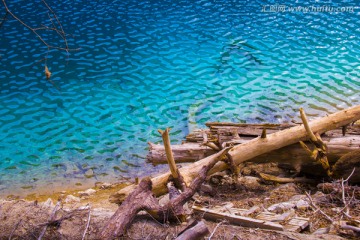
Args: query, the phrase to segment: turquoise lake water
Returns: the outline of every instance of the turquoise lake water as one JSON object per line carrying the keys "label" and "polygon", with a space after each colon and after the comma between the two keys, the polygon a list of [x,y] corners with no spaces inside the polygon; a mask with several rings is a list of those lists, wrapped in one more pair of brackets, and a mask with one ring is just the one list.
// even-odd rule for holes
{"label": "turquoise lake water", "polygon": [[[189,0],[173,1],[167,0],[149,1],[143,0],[121,1],[58,1],[47,1],[57,14],[68,37],[70,48],[80,48],[69,53],[47,49],[32,33],[10,17],[0,28],[0,196],[29,194],[41,189],[50,192],[59,188],[74,187],[81,181],[83,187],[91,186],[98,181],[121,181],[128,178],[153,174],[163,170],[166,166],[154,167],[144,159],[147,153],[147,141],[162,142],[157,130],[172,127],[171,136],[173,143],[180,143],[188,132],[210,121],[223,121],[256,123],[263,122],[280,123],[298,119],[298,109],[303,106],[310,117],[322,116],[358,104],[360,99],[360,16],[359,1],[286,1],[286,11],[282,8],[276,12],[269,11],[277,1],[245,1]],[[45,8],[37,1],[8,1],[10,9],[30,26],[51,25]],[[333,7],[352,7],[353,12],[317,12],[291,11],[290,7],[326,6]],[[63,46],[61,38],[45,30],[41,35],[53,45]],[[52,80],[59,90],[44,77],[44,60],[46,56],[49,69],[53,73]],[[86,177],[92,171],[94,176]],[[5,12],[1,5],[0,12]]]}

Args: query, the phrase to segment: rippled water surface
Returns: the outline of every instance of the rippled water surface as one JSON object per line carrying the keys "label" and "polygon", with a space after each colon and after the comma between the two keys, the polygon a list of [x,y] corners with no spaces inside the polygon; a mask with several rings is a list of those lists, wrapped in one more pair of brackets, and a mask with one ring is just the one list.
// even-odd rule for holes
{"label": "rippled water surface", "polygon": [[[298,115],[297,110],[300,106],[304,107],[310,116],[320,116],[360,103],[359,83],[360,19],[357,1],[322,1],[321,5],[355,7],[353,13],[304,12],[262,12],[263,5],[272,5],[275,1],[215,1],[166,0],[152,1],[139,0],[127,1],[49,1],[67,33],[70,47],[80,49],[68,53],[51,49],[47,55],[47,48],[30,32],[10,17],[1,27],[0,70],[0,195],[32,193],[40,188],[53,192],[57,187],[90,185],[97,181],[118,181],[124,178],[153,174],[165,167],[153,167],[145,161],[147,141],[160,142],[158,128],[172,127],[171,137],[176,144],[191,130],[209,121],[253,122],[288,122]],[[51,26],[46,9],[37,1],[8,1],[9,7],[30,26],[37,27],[43,24]],[[53,45],[63,46],[60,37],[45,30],[41,35]],[[53,74],[52,79],[57,88],[44,78],[44,60],[46,56],[48,65]],[[288,5],[305,6],[305,1],[289,1]],[[318,1],[306,2],[310,5],[319,5]]]}

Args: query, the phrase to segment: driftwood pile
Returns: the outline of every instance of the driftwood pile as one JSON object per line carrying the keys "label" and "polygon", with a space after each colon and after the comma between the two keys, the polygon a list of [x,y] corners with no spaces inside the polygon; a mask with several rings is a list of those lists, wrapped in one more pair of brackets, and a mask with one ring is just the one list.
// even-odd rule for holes
{"label": "driftwood pile", "polygon": [[[246,143],[262,135],[265,128],[268,135],[273,133],[299,125],[301,124],[262,124],[226,123],[212,122],[205,125],[210,129],[196,130],[188,135],[185,142],[179,145],[172,145],[172,149],[174,157],[176,163],[193,162],[200,160],[217,152],[220,148],[228,146],[234,146],[239,144]],[[282,167],[296,171],[318,176],[324,176],[326,172],[320,164],[311,157],[302,147],[299,142],[258,156],[248,161],[259,163],[274,162],[279,163]],[[333,165],[343,156],[359,149],[360,145],[360,124],[351,124],[347,126],[335,129],[326,132],[321,135],[322,140],[327,147],[327,156],[329,163]],[[149,142],[149,152],[147,156],[148,161],[155,165],[167,163],[167,159],[164,146],[160,144],[154,144]],[[352,169],[348,172],[343,174],[348,176]]]}
{"label": "driftwood pile", "polygon": [[[132,185],[121,190],[110,197],[111,202],[122,204],[101,233],[101,239],[111,239],[123,235],[138,212],[144,210],[156,219],[161,221],[168,220],[185,221],[185,214],[183,206],[200,187],[205,180],[207,175],[230,168],[234,173],[238,173],[238,167],[241,163],[258,158],[266,158],[266,154],[284,147],[290,146],[289,149],[298,148],[294,145],[306,140],[315,146],[310,148],[303,142],[302,156],[310,153],[306,160],[301,156],[300,167],[305,162],[318,162],[329,177],[341,176],[345,173],[337,171],[340,169],[344,170],[348,167],[358,167],[360,151],[356,154],[349,157],[340,158],[342,164],[348,166],[344,168],[339,166],[338,162],[334,165],[335,160],[345,153],[359,148],[360,139],[351,133],[359,132],[359,126],[348,127],[348,132],[345,128],[350,124],[360,119],[360,106],[356,106],[313,121],[309,125],[303,110],[300,110],[303,124],[291,126],[275,125],[252,125],[250,136],[245,134],[249,126],[240,124],[226,125],[215,123],[209,124],[210,130],[193,133],[186,139],[191,143],[183,144],[187,146],[170,146],[168,130],[160,131],[163,137],[164,147],[152,146],[150,158],[160,160],[166,159],[170,167],[170,171],[151,179],[146,177],[137,185]],[[170,191],[170,202],[161,206],[155,196],[159,196]],[[178,170],[174,160],[180,161],[199,160]],[[193,234],[207,233],[203,223],[199,222],[189,229],[193,229],[197,224],[200,229]],[[359,181],[360,175],[359,170],[351,168],[352,173],[351,178],[355,181]],[[292,161],[290,160],[291,165],[296,166]],[[203,235],[196,235],[197,239]],[[338,128],[342,129],[330,131]],[[277,162],[282,161],[277,158]]]}

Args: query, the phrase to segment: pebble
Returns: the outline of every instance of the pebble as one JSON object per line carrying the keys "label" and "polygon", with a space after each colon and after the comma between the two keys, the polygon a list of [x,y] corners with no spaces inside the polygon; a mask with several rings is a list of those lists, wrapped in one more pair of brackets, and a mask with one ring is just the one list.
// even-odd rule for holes
{"label": "pebble", "polygon": [[214,188],[211,185],[207,184],[202,184],[200,188],[200,192],[206,194],[210,195],[211,196],[215,196],[216,192]]}
{"label": "pebble", "polygon": [[51,208],[54,207],[54,204],[51,198],[48,198],[42,205],[47,208]]}
{"label": "pebble", "polygon": [[295,195],[291,197],[289,201],[296,201],[303,200],[307,199],[307,196],[305,195]]}
{"label": "pebble", "polygon": [[68,195],[64,201],[66,203],[78,203],[80,202],[80,198],[76,197],[72,195]]}
{"label": "pebble", "polygon": [[96,193],[96,190],[92,189],[88,189],[85,191],[80,191],[79,193],[80,197],[89,196],[90,196]]}
{"label": "pebble", "polygon": [[295,208],[296,204],[292,202],[284,202],[280,203],[274,204],[267,208],[268,211],[273,212],[285,212],[285,211],[290,209]]}
{"label": "pebble", "polygon": [[309,208],[310,208],[310,204],[306,201],[302,199],[300,199],[300,200],[296,202],[296,208],[300,210],[305,210]]}
{"label": "pebble", "polygon": [[102,189],[108,189],[112,188],[112,184],[108,183],[104,183],[99,187]]}
{"label": "pebble", "polygon": [[215,185],[219,185],[220,181],[220,179],[216,177],[211,177],[210,182]]}
{"label": "pebble", "polygon": [[96,182],[95,185],[95,187],[102,189],[109,189],[113,187],[114,186],[110,183],[104,182],[106,183],[102,182]]}
{"label": "pebble", "polygon": [[238,183],[239,184],[243,186],[247,189],[255,190],[261,188],[260,181],[260,179],[256,177],[250,176],[246,176],[244,177],[240,177],[237,179]]}
{"label": "pebble", "polygon": [[170,201],[169,196],[169,194],[166,194],[162,196],[159,198],[159,204],[160,206],[164,206]]}

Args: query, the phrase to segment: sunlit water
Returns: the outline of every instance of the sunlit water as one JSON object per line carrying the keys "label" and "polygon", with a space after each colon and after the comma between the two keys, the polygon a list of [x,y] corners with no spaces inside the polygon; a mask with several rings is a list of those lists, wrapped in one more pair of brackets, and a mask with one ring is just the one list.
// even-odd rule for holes
{"label": "sunlit water", "polygon": [[[174,143],[179,143],[189,131],[211,121],[248,122],[252,123],[265,122],[282,123],[297,119],[297,109],[303,106],[311,117],[320,116],[358,104],[360,97],[359,88],[360,16],[357,1],[312,1],[307,5],[354,6],[354,13],[348,12],[344,13],[262,12],[263,6],[272,4],[277,1],[210,1],[170,0],[148,1],[141,0],[125,1],[49,1],[67,33],[70,48],[80,48],[68,54],[53,49],[47,55],[47,49],[34,35],[10,17],[0,29],[1,36],[0,55],[0,195],[16,194],[23,195],[39,191],[54,191],[59,187],[77,187],[91,186],[97,181],[120,181],[126,178],[154,174],[166,167],[154,167],[145,161],[147,141],[161,142],[157,129],[172,128],[171,137]],[[51,24],[40,1],[8,1],[9,7],[32,27]],[[63,46],[60,37],[45,31],[42,36],[52,44]],[[52,80],[59,89],[45,79],[43,59],[47,56],[47,64],[53,73]],[[305,1],[289,1],[288,5],[305,6]]]}

